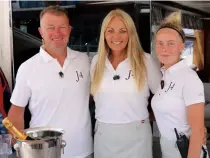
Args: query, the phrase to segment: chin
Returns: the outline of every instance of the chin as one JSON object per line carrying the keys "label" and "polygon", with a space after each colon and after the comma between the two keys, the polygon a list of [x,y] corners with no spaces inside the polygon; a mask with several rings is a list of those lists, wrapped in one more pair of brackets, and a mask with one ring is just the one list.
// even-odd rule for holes
{"label": "chin", "polygon": [[63,43],[58,43],[53,45],[55,46],[53,47],[60,48],[67,47],[67,44]]}
{"label": "chin", "polygon": [[159,58],[159,61],[162,63],[166,63],[166,64],[171,60],[168,58],[163,57]]}
{"label": "chin", "polygon": [[121,48],[112,47],[111,49],[112,51],[121,52],[125,51],[125,49],[121,47]]}

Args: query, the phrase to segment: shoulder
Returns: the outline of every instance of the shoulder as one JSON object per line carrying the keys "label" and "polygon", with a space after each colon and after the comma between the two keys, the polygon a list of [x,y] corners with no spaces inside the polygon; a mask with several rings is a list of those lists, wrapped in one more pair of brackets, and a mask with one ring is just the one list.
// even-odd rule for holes
{"label": "shoulder", "polygon": [[73,58],[75,64],[82,67],[86,67],[84,68],[87,69],[89,72],[90,64],[90,60],[87,54],[85,53],[84,53],[77,51],[73,50],[69,48],[71,58]]}
{"label": "shoulder", "polygon": [[151,60],[153,59],[151,54],[144,52],[144,56],[146,61]]}
{"label": "shoulder", "polygon": [[71,55],[74,55],[72,56],[76,57],[77,60],[87,60],[85,61],[89,60],[89,58],[87,54],[85,53],[84,53],[77,51],[73,50],[69,48]]}
{"label": "shoulder", "polygon": [[98,59],[98,55],[96,54],[91,61],[90,71],[92,75],[93,72]]}
{"label": "shoulder", "polygon": [[36,54],[21,64],[18,70],[18,73],[22,72],[21,73],[25,72],[26,73],[30,71],[31,71],[31,70],[36,64],[40,59],[40,54],[38,53]]}
{"label": "shoulder", "polygon": [[91,65],[95,65],[98,59],[98,54],[96,54],[91,61]]}
{"label": "shoulder", "polygon": [[151,54],[144,52],[145,59],[148,60],[151,58]]}
{"label": "shoulder", "polygon": [[145,64],[147,67],[152,64],[154,64],[154,60],[152,56],[151,55],[151,54],[145,52],[144,54],[144,58]]}
{"label": "shoulder", "polygon": [[200,80],[199,76],[197,74],[194,70],[187,66],[186,67],[181,70],[183,71],[180,71],[180,75],[185,76],[185,80],[189,81],[190,80],[195,80],[199,79]]}
{"label": "shoulder", "polygon": [[160,65],[159,65],[157,60],[154,59],[154,57],[152,57],[152,55],[148,53],[144,53],[145,60],[145,64],[148,72],[150,72],[159,71],[157,72],[161,74],[160,69]]}
{"label": "shoulder", "polygon": [[186,68],[183,68],[179,75],[183,77],[183,81],[185,86],[190,87],[188,86],[196,87],[198,86],[203,87],[203,84],[201,80],[195,71],[191,69],[191,68],[187,66]]}
{"label": "shoulder", "polygon": [[157,64],[157,62],[155,62],[155,61],[151,54],[145,52],[144,54],[145,64],[149,64],[153,63]]}

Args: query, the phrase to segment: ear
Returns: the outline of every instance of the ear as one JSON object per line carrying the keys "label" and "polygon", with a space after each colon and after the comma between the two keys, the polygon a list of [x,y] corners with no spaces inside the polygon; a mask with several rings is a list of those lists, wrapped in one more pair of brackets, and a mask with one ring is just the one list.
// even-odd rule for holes
{"label": "ear", "polygon": [[42,38],[43,38],[42,28],[40,27],[39,26],[38,30]]}
{"label": "ear", "polygon": [[183,51],[185,47],[185,43],[183,43],[185,42],[181,43],[180,48],[180,52],[182,52]]}
{"label": "ear", "polygon": [[73,27],[70,25],[69,26],[69,32],[71,33]]}

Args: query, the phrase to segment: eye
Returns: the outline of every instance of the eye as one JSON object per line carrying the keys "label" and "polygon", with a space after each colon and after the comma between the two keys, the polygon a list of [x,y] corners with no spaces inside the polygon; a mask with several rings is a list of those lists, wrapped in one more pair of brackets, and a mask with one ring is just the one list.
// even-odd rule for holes
{"label": "eye", "polygon": [[66,29],[68,27],[64,26],[59,27],[62,29]]}
{"label": "eye", "polygon": [[168,45],[170,46],[174,46],[176,44],[173,42],[169,42]]}
{"label": "eye", "polygon": [[51,26],[46,28],[48,29],[46,30],[54,30],[55,27]]}
{"label": "eye", "polygon": [[107,31],[108,33],[112,33],[115,32],[111,29],[108,29]]}
{"label": "eye", "polygon": [[120,30],[120,33],[126,33],[128,31],[126,30]]}
{"label": "eye", "polygon": [[163,43],[161,42],[156,42],[156,45],[159,46],[163,46]]}

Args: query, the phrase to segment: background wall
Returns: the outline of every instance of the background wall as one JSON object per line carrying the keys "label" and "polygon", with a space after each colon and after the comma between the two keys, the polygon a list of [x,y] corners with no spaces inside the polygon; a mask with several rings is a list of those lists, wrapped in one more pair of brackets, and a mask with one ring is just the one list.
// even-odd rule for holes
{"label": "background wall", "polygon": [[[1,25],[0,30],[0,66],[2,69],[8,81],[10,88],[12,88],[12,68],[13,60],[12,56],[13,52],[12,43],[12,37],[11,18],[10,20],[11,14],[11,4],[9,0],[3,0],[5,1],[0,1],[0,27]],[[9,28],[11,29],[8,29]]]}

